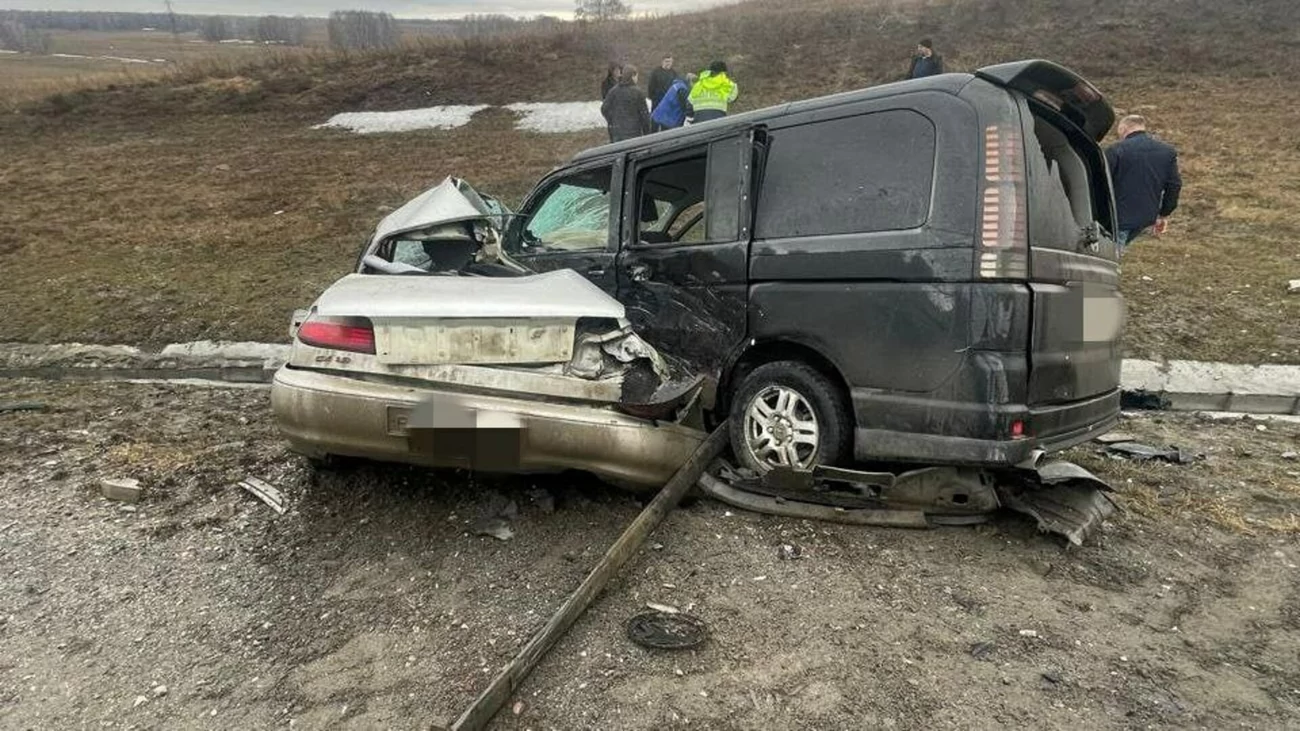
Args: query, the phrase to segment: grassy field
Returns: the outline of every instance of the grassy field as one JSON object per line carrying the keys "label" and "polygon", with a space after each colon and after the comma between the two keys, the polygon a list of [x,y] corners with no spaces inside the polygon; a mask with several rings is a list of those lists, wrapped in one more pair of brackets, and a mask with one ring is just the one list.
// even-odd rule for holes
{"label": "grassy field", "polygon": [[[922,31],[949,38],[948,67],[960,69],[1011,58],[1047,54],[1087,72],[1121,110],[1143,111],[1181,151],[1186,189],[1171,235],[1142,239],[1124,263],[1123,286],[1131,306],[1127,345],[1132,356],[1300,363],[1300,297],[1285,295],[1286,281],[1299,276],[1300,143],[1290,129],[1300,91],[1284,80],[1289,57],[1272,59],[1271,75],[1232,59],[1227,50],[1279,3],[1260,2],[1246,19],[1193,0],[1171,0],[1153,7],[1147,25],[1132,2],[1102,0],[1090,16],[1064,15],[1048,28],[1026,14],[1032,33],[998,32],[957,12],[934,19],[909,5],[855,11],[846,2],[813,2],[798,17],[762,1],[728,8],[694,20],[686,16],[499,42],[429,42],[387,53],[338,55],[316,50],[242,57],[238,46],[184,62],[159,77],[55,95],[0,121],[6,163],[0,171],[0,267],[9,276],[0,293],[0,340],[156,343],[197,338],[282,339],[289,314],[349,267],[363,238],[385,211],[451,173],[514,202],[542,174],[602,135],[538,135],[515,132],[510,113],[492,109],[461,130],[364,137],[308,129],[338,110],[408,108],[438,104],[591,99],[606,58],[623,56],[649,66],[660,48],[686,47],[685,68],[705,64],[704,48],[730,60],[743,89],[741,109],[886,81],[900,75],[910,40]],[[953,0],[954,9],[1001,7],[986,0]],[[1153,53],[1140,39],[1162,32],[1163,52]],[[1190,21],[1169,16],[1180,9],[1201,12]],[[1258,34],[1293,31],[1261,27]]]}
{"label": "grassy field", "polygon": [[181,64],[215,59],[250,60],[267,54],[283,51],[255,45],[210,43],[202,41],[194,32],[173,37],[170,33],[159,31],[78,31],[50,30],[51,48],[47,55],[0,53],[0,109],[14,109],[17,105],[57,93],[82,88],[96,88],[112,85],[130,85],[161,78]]}

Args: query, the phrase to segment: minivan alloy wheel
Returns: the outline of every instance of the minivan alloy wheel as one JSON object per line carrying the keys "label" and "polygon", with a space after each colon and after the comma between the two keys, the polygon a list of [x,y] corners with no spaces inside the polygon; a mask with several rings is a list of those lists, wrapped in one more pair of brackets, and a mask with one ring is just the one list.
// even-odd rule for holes
{"label": "minivan alloy wheel", "polygon": [[817,461],[819,441],[819,427],[816,414],[808,400],[797,391],[781,385],[770,385],[754,397],[746,411],[743,424],[745,443],[757,462],[768,467],[793,467],[803,469],[809,468]]}

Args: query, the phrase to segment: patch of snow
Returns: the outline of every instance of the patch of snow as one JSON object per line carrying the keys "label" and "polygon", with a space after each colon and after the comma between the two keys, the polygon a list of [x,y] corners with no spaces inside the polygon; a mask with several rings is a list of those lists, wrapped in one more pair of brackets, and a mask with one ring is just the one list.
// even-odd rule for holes
{"label": "patch of snow", "polygon": [[17,54],[21,52],[14,50],[12,50],[4,49],[0,49],[0,54]]}
{"label": "patch of snow", "polygon": [[93,56],[77,54],[58,53],[54,53],[49,55],[53,57],[76,59],[105,60],[126,63],[136,63],[149,64],[154,62],[147,59],[130,58],[104,55],[100,56]]}
{"label": "patch of snow", "polygon": [[601,101],[586,102],[548,103],[519,103],[508,105],[507,109],[524,115],[516,124],[517,129],[534,132],[551,133],[573,132],[604,128],[606,123],[601,113]]}
{"label": "patch of snow", "polygon": [[449,105],[390,112],[353,112],[336,114],[323,124],[315,125],[313,129],[328,128],[343,128],[362,134],[390,132],[401,132],[425,129],[450,129],[467,125],[474,114],[489,107],[485,105]]}

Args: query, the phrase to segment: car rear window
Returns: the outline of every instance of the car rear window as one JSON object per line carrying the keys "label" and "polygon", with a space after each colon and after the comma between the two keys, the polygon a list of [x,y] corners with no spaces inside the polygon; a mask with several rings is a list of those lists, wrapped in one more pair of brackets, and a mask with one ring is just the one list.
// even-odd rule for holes
{"label": "car rear window", "polygon": [[1068,126],[1054,121],[1045,114],[1035,109],[1027,138],[1026,158],[1030,197],[1029,214],[1029,232],[1032,245],[1041,247],[1076,250],[1084,239],[1083,230],[1096,222],[1108,229],[1111,225],[1110,203],[1104,159],[1096,145]]}
{"label": "car rear window", "polygon": [[775,130],[770,134],[770,150],[763,175],[755,227],[755,238],[780,238],[898,230],[919,227],[928,219],[933,178],[936,138],[934,124],[922,114],[906,110],[890,110]]}

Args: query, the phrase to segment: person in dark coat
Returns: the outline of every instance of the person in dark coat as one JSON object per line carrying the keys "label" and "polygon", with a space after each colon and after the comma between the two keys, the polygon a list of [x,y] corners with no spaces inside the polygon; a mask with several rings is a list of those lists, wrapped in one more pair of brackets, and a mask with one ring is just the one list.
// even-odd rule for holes
{"label": "person in dark coat", "polygon": [[616,63],[611,63],[608,68],[606,77],[602,80],[601,84],[600,99],[603,101],[611,89],[618,84],[621,74],[621,66]]}
{"label": "person in dark coat", "polygon": [[920,40],[915,54],[912,58],[907,78],[912,79],[921,78],[944,73],[942,57],[934,52],[932,42],[929,38]]}
{"label": "person in dark coat", "polygon": [[601,112],[607,122],[612,143],[641,136],[649,133],[651,128],[651,120],[646,96],[636,84],[638,80],[638,70],[630,64],[622,67],[622,74],[619,84],[610,91],[602,104]]}
{"label": "person in dark coat", "polygon": [[1139,115],[1128,115],[1120,121],[1116,132],[1121,140],[1104,151],[1112,179],[1117,209],[1118,227],[1116,241],[1122,254],[1126,247],[1149,228],[1158,236],[1166,231],[1169,217],[1177,208],[1182,185],[1175,147],[1148,134],[1146,119]]}
{"label": "person in dark coat", "polygon": [[660,66],[651,73],[648,85],[648,95],[651,102],[651,108],[657,108],[670,87],[680,78],[673,68],[674,60],[671,55],[666,55],[662,60]]}

